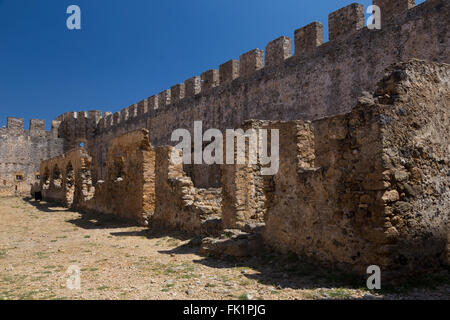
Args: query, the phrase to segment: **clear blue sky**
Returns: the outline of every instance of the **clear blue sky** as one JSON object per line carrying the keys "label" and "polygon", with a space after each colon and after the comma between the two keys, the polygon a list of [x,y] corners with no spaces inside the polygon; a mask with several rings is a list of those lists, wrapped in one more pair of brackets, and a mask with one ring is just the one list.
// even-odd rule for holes
{"label": "clear blue sky", "polygon": [[[294,30],[313,21],[320,21],[327,27],[327,14],[353,2],[344,0],[168,0],[161,1],[135,0],[0,0],[0,126],[6,125],[6,116],[25,117],[26,127],[30,118],[46,119],[48,129],[51,120],[64,112],[88,110],[117,111],[209,69],[216,68],[222,63],[254,48],[264,49],[268,42],[282,35],[293,37]],[[72,4],[80,5],[82,17],[82,30],[71,31],[66,28],[66,8]],[[367,7],[372,0],[358,1]]]}

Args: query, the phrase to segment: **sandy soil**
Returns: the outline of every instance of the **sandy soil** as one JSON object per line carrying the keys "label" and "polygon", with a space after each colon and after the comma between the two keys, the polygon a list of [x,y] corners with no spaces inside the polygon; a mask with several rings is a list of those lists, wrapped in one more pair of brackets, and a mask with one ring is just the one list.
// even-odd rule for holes
{"label": "sandy soil", "polygon": [[[198,244],[190,238],[180,233],[166,232],[131,225],[114,217],[102,215],[82,214],[44,202],[38,203],[23,198],[0,198],[0,299],[198,299],[345,299],[354,298],[375,299],[379,298],[396,299],[410,298],[449,299],[450,287],[447,275],[436,277],[424,288],[407,287],[395,292],[370,292],[364,288],[365,279],[355,279],[328,272],[288,257],[280,257],[271,253],[265,253],[258,257],[236,261],[207,258],[198,255]],[[73,273],[67,272],[70,267],[80,269],[81,289],[71,289],[66,286]]]}

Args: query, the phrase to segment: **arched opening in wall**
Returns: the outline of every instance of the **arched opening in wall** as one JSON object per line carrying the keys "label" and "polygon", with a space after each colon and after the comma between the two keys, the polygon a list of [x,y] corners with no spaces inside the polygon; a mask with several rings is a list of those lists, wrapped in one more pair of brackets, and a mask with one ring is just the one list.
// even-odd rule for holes
{"label": "arched opening in wall", "polygon": [[79,145],[80,148],[84,148],[85,147],[85,143],[84,142],[80,142]]}
{"label": "arched opening in wall", "polygon": [[55,165],[53,169],[53,183],[54,187],[58,189],[58,188],[62,188],[62,185],[63,179],[61,171],[58,166],[59,165]]}
{"label": "arched opening in wall", "polygon": [[[221,178],[222,176],[221,165],[219,164],[183,164],[183,169],[189,177],[190,177],[196,188],[220,188],[222,185]],[[205,149],[211,142],[203,142],[202,151],[206,150]],[[194,153],[192,153],[192,163],[193,163],[194,159]],[[194,150],[194,143],[192,143],[191,150]]]}
{"label": "arched opening in wall", "polygon": [[44,171],[44,174],[42,178],[42,186],[43,190],[48,190],[50,185],[50,171],[48,167],[46,167]]}
{"label": "arched opening in wall", "polygon": [[113,170],[113,177],[112,177],[114,181],[121,180],[123,180],[125,175],[124,168],[124,161],[123,157],[117,157],[114,159]]}
{"label": "arched opening in wall", "polygon": [[91,169],[91,164],[92,163],[88,162],[83,167],[81,171],[81,177],[80,175],[82,190],[82,196],[84,201],[88,201],[92,199],[94,197],[95,193],[95,188],[93,184]]}
{"label": "arched opening in wall", "polygon": [[101,150],[100,163],[100,171],[101,169],[100,175],[100,179],[104,180],[105,179],[106,179],[107,158],[107,155],[108,151],[107,146],[102,146]]}
{"label": "arched opening in wall", "polygon": [[3,180],[3,185],[6,186],[7,182],[6,180]]}
{"label": "arched opening in wall", "polygon": [[71,162],[70,161],[66,168],[65,189],[65,197],[66,205],[70,207],[73,203],[75,191],[75,175],[73,167]]}

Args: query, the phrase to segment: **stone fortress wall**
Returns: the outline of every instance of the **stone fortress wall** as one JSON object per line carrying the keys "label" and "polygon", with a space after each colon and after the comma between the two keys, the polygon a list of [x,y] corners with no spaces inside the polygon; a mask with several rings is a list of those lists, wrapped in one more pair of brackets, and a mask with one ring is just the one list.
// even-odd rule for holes
{"label": "stone fortress wall", "polygon": [[[240,256],[257,253],[263,244],[282,252],[292,252],[318,262],[363,274],[367,265],[376,264],[393,273],[410,274],[448,264],[449,173],[449,105],[450,97],[449,36],[448,27],[450,4],[447,0],[429,0],[417,6],[410,0],[373,0],[382,10],[382,30],[370,30],[364,27],[364,8],[354,3],[329,15],[330,42],[324,43],[322,24],[315,22],[296,31],[294,39],[295,51],[292,57],[290,38],[282,37],[270,42],[264,52],[256,49],[224,64],[217,70],[210,70],[114,114],[97,111],[64,113],[52,122],[52,132],[59,142],[60,154],[41,163],[40,185],[45,199],[84,210],[116,214],[143,224],[177,229],[203,236],[227,235],[203,240],[202,251],[209,254],[229,254]],[[203,121],[203,129],[271,128],[280,130],[280,171],[274,176],[259,175],[260,165],[178,165],[172,162],[173,144],[170,140],[172,131],[181,127],[192,131],[194,121]]]}
{"label": "stone fortress wall", "polygon": [[[362,91],[374,91],[377,80],[382,78],[385,68],[394,63],[408,60],[412,58],[450,63],[448,23],[450,3],[440,0],[429,0],[417,6],[410,0],[375,0],[374,4],[381,6],[383,21],[382,30],[370,30],[365,26],[363,5],[353,4],[329,14],[329,41],[324,43],[323,26],[320,22],[314,22],[295,31],[294,38],[295,53],[291,53],[291,39],[284,36],[270,42],[264,51],[256,49],[241,55],[239,61],[231,60],[221,65],[218,70],[209,70],[135,104],[116,113],[95,111],[67,112],[56,119],[61,125],[59,135],[65,139],[65,151],[77,147],[80,142],[85,142],[99,169],[99,178],[104,178],[109,141],[115,137],[140,128],[148,128],[152,145],[174,145],[170,140],[173,130],[183,128],[193,131],[193,120],[202,120],[205,130],[209,128],[225,129],[239,127],[246,119],[277,120],[313,120],[350,111]],[[196,184],[207,187],[217,185],[217,171],[209,167],[210,175],[191,173]]]}
{"label": "stone fortress wall", "polygon": [[[264,244],[282,252],[293,252],[314,261],[362,274],[369,265],[380,265],[385,279],[434,269],[448,263],[450,196],[449,172],[450,126],[450,65],[414,60],[390,66],[374,92],[361,94],[351,112],[312,121],[297,120],[287,121],[247,120],[242,129],[279,129],[280,169],[274,176],[261,175],[261,164],[220,164],[221,188],[197,188],[181,164],[174,163],[172,152],[182,156],[181,151],[169,146],[152,147],[147,129],[140,129],[112,139],[107,160],[106,179],[93,183],[91,172],[92,159],[83,148],[43,162],[41,168],[44,199],[64,203],[69,199],[75,199],[71,206],[85,210],[119,215],[155,228],[175,229],[203,236],[228,235],[223,238],[205,238],[202,249],[207,254],[255,255]],[[71,168],[66,173],[59,170],[66,167]]]}
{"label": "stone fortress wall", "polygon": [[45,120],[30,119],[29,131],[24,129],[24,119],[8,117],[6,128],[0,128],[0,196],[7,196],[17,194],[30,195],[30,186],[40,182],[40,177],[39,170],[41,161],[63,153],[63,139],[58,137],[58,124],[52,122],[52,131],[46,131],[45,126]]}

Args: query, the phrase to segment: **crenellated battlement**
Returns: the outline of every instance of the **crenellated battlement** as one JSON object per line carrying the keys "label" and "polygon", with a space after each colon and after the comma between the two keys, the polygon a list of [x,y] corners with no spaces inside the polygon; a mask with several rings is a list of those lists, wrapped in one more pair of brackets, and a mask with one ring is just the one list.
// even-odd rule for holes
{"label": "crenellated battlement", "polygon": [[55,120],[52,123],[51,130],[47,131],[46,128],[45,120],[37,119],[30,119],[29,124],[29,128],[30,129],[26,130],[24,124],[24,118],[8,117],[6,127],[0,129],[3,134],[17,136],[28,136],[35,137],[33,136],[46,137],[57,137],[57,129],[60,122]]}
{"label": "crenellated battlement", "polygon": [[[148,112],[166,107],[197,95],[243,76],[251,74],[266,67],[279,64],[292,57],[291,38],[282,36],[269,42],[265,50],[254,49],[241,55],[237,61],[233,59],[221,65],[218,70],[214,69],[208,70],[197,76],[188,79],[182,84],[177,84],[166,90],[145,100],[152,107],[145,112],[138,115],[141,116]],[[355,33],[364,28],[365,20],[365,10],[362,4],[354,3],[329,14],[328,24],[330,41],[339,41],[351,36],[355,36]],[[323,33],[323,24],[316,21],[296,30],[294,34],[294,56],[301,56],[306,53],[311,54],[325,43]],[[374,4],[379,5],[385,18],[383,21],[388,21],[392,16],[401,14],[415,6],[415,0],[374,0]]]}
{"label": "crenellated battlement", "polygon": [[[204,118],[226,120],[221,124],[236,125],[246,117],[283,120],[300,119],[310,120],[349,111],[354,100],[362,90],[369,91],[375,86],[374,80],[381,75],[385,67],[391,63],[413,58],[448,62],[448,51],[441,39],[434,38],[436,45],[432,51],[413,42],[403,45],[408,41],[428,32],[427,27],[417,21],[424,19],[432,21],[439,16],[448,18],[449,4],[443,0],[429,0],[416,7],[414,0],[373,0],[381,8],[382,20],[382,30],[371,30],[365,27],[365,7],[355,2],[328,15],[329,41],[324,42],[323,22],[315,21],[294,31],[294,37],[282,36],[268,43],[265,50],[255,49],[249,51],[220,65],[218,69],[210,69],[136,103],[113,114],[107,113],[102,117],[101,112],[91,115],[70,112],[55,120],[71,123],[75,121],[75,136],[79,138],[105,134],[109,136],[141,127],[148,127],[151,138],[167,143],[169,135],[168,130],[185,124],[180,118],[201,120],[200,115]],[[217,100],[228,101],[235,96],[240,96],[240,102],[228,103],[227,108],[233,108],[234,115],[227,116],[223,104],[216,106]],[[261,99],[259,91],[248,89],[258,87],[267,94],[266,99]],[[159,119],[167,122],[163,130],[155,123]],[[279,83],[274,87],[264,86],[271,83]],[[405,25],[404,30],[397,29],[397,25]],[[286,86],[287,82],[293,82],[282,90],[280,84]],[[222,127],[216,123],[210,123],[211,126]],[[219,110],[226,115],[215,115]],[[443,27],[441,32],[447,32],[447,27]],[[272,94],[280,98],[268,98]],[[425,39],[415,39],[417,41],[428,41]],[[175,118],[179,120],[167,121]]]}
{"label": "crenellated battlement", "polygon": [[24,129],[24,118],[8,117],[6,127],[0,128],[0,181],[2,181],[0,196],[11,195],[29,195],[30,189],[30,185],[37,182],[40,162],[45,159],[55,156],[63,152],[63,139],[58,138],[58,129],[61,121],[55,120],[51,122],[51,130],[47,131],[46,128],[45,120],[33,119],[29,120],[29,130]]}

